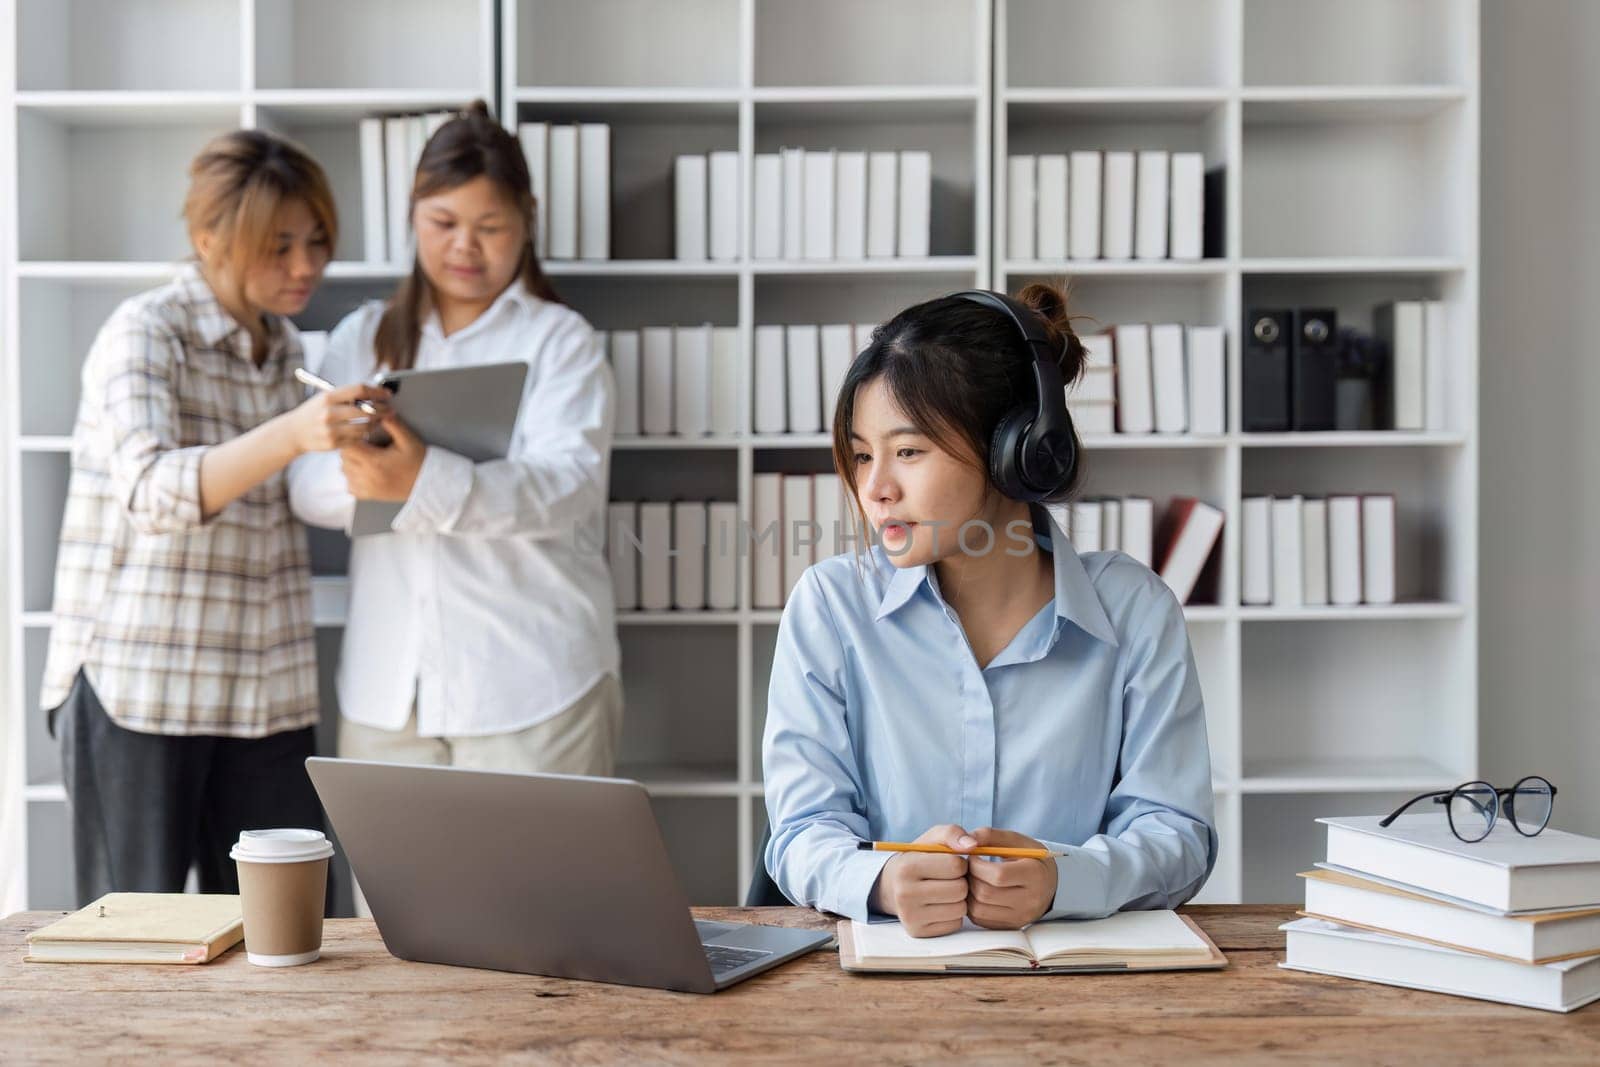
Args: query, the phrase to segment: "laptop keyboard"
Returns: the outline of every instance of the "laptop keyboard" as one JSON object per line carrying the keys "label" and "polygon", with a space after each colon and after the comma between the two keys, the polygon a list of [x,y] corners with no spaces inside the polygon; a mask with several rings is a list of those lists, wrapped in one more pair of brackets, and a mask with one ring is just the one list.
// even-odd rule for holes
{"label": "laptop keyboard", "polygon": [[720,975],[757,960],[772,955],[771,951],[716,945],[702,945],[714,975]]}

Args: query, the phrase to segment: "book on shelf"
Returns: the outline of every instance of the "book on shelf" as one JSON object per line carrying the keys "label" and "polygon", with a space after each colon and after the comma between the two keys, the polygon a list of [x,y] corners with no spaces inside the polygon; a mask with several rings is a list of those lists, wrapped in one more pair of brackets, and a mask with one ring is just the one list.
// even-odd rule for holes
{"label": "book on shelf", "polygon": [[674,329],[673,392],[673,432],[685,436],[704,436],[710,432],[710,397],[711,325],[684,326]]}
{"label": "book on shelf", "polygon": [[712,327],[711,344],[709,432],[714,435],[726,436],[737,434],[740,428],[740,385],[741,381],[740,332],[737,327]]}
{"label": "book on shelf", "polygon": [[1103,550],[1102,531],[1102,508],[1099,501],[1089,500],[1078,500],[1071,503],[1068,508],[1068,532],[1074,548],[1080,553],[1097,552]]}
{"label": "book on shelf", "polygon": [[923,150],[907,150],[899,152],[899,195],[897,237],[897,250],[900,257],[924,258],[930,255],[932,174],[932,158],[930,152]]}
{"label": "book on shelf", "polygon": [[1336,606],[1353,606],[1361,603],[1363,594],[1362,571],[1361,499],[1347,494],[1328,497],[1328,552],[1329,602]]}
{"label": "book on shelf", "polygon": [[1163,545],[1156,570],[1182,604],[1188,604],[1197,593],[1207,602],[1215,601],[1220,552],[1216,551],[1225,517],[1221,510],[1192,497],[1178,497],[1173,499],[1164,518],[1158,540]]}
{"label": "book on shelf", "polygon": [[846,532],[846,506],[842,481],[837,474],[818,474],[813,477],[813,517],[818,527],[819,537],[813,555],[814,561],[819,562],[845,551]]}
{"label": "book on shelf", "polygon": [[1101,207],[1100,256],[1105,259],[1128,260],[1133,258],[1135,247],[1135,217],[1137,190],[1135,175],[1135,153],[1128,151],[1106,151],[1101,157],[1101,178],[1100,183]]}
{"label": "book on shelf", "polygon": [[860,260],[866,257],[867,201],[867,155],[861,151],[839,151],[835,161],[835,208],[834,256],[842,260]]}
{"label": "book on shelf", "polygon": [[836,151],[806,149],[803,161],[803,225],[802,258],[808,260],[831,260],[835,258],[834,238],[835,218],[835,179]]}
{"label": "book on shelf", "polygon": [[825,432],[831,431],[834,415],[842,384],[847,374],[856,350],[853,339],[853,328],[848,324],[830,324],[819,327],[821,358],[821,429]]}
{"label": "book on shelf", "polygon": [[1152,395],[1155,433],[1182,434],[1188,430],[1188,392],[1185,375],[1184,330],[1179,324],[1157,324],[1149,327]]}
{"label": "book on shelf", "polygon": [[1068,163],[1065,154],[1046,154],[1038,157],[1036,183],[1036,254],[1040,260],[1057,261],[1067,258],[1068,244]]}
{"label": "book on shelf", "polygon": [[739,156],[736,151],[713,151],[708,156],[709,223],[708,250],[710,260],[728,262],[739,259],[739,215],[740,207]]}
{"label": "book on shelf", "polygon": [[757,325],[754,331],[754,350],[753,372],[754,394],[753,427],[756,434],[780,434],[787,430],[785,339],[785,327],[778,325]]}
{"label": "book on shelf", "polygon": [[782,475],[782,526],[781,537],[783,557],[782,572],[782,598],[785,603],[808,567],[812,565],[815,549],[818,539],[814,516],[812,475]]}
{"label": "book on shelf", "polygon": [[1109,551],[1120,551],[1122,543],[1122,510],[1120,501],[1115,499],[1107,499],[1099,502],[1100,508],[1101,541],[1102,549]]}
{"label": "book on shelf", "polygon": [[1373,312],[1374,334],[1389,345],[1391,369],[1392,426],[1395,430],[1410,431],[1425,429],[1426,424],[1425,337],[1425,315],[1422,301],[1394,301],[1376,306]]}
{"label": "book on shelf", "polygon": [[1305,881],[1305,902],[1301,914],[1323,920],[1527,964],[1538,964],[1600,954],[1600,907],[1577,908],[1531,914],[1500,914],[1478,907],[1332,869],[1319,868],[1299,874]]}
{"label": "book on shelf", "polygon": [[384,155],[384,120],[378,116],[360,119],[358,130],[361,178],[363,255],[367,263],[389,262],[388,243],[388,219],[385,194],[386,178]]}
{"label": "book on shelf", "polygon": [[1304,571],[1302,498],[1298,495],[1285,498],[1272,498],[1271,508],[1272,606],[1279,608],[1298,608],[1303,605],[1304,587]]}
{"label": "book on shelf", "polygon": [[1226,432],[1226,366],[1224,329],[1220,326],[1188,326],[1187,331],[1189,401],[1189,432],[1199,435],[1220,435]]}
{"label": "book on shelf", "polygon": [[674,168],[674,219],[675,259],[694,263],[708,259],[708,158],[703,155],[681,155],[676,158]]}
{"label": "book on shelf", "polygon": [[783,211],[784,195],[782,161],[777,153],[756,154],[754,162],[753,223],[752,258],[760,260],[777,260],[783,257]]}
{"label": "book on shelf", "polygon": [[841,966],[848,971],[917,972],[954,974],[1125,971],[1221,968],[1228,961],[1193,921],[1172,911],[1123,911],[1101,919],[1040,921],[1020,930],[990,930],[965,922],[959,931],[934,938],[913,938],[899,922],[867,923],[846,919],[838,924]]}
{"label": "book on shelf", "polygon": [[1037,162],[1035,157],[1030,155],[1015,155],[1008,158],[1007,208],[1008,218],[1007,237],[1009,258],[1015,260],[1030,260],[1035,258],[1035,246],[1036,220],[1035,209]]}
{"label": "book on shelf", "polygon": [[820,433],[822,428],[821,376],[822,372],[818,325],[802,324],[785,327],[785,350],[787,393],[787,428],[790,433]]}
{"label": "book on shelf", "polygon": [[1396,597],[1395,526],[1395,497],[1386,493],[1361,497],[1361,533],[1362,539],[1361,562],[1363,597],[1365,603],[1375,605],[1394,604]]}
{"label": "book on shelf", "polygon": [[805,224],[805,150],[798,148],[782,148],[780,152],[782,204],[781,245],[783,259],[799,260],[804,257]]}
{"label": "book on shelf", "polygon": [[579,185],[578,190],[578,258],[588,260],[608,260],[611,256],[610,214],[611,156],[610,126],[602,123],[585,123],[578,126]]}
{"label": "book on shelf", "polygon": [[166,893],[110,893],[83,908],[28,934],[24,962],[43,963],[202,964],[212,961],[243,940],[243,920],[239,895]]}
{"label": "book on shelf", "polygon": [[775,473],[756,473],[752,479],[752,533],[750,549],[752,572],[752,605],[758,609],[782,608],[785,598],[783,540],[783,475]]}
{"label": "book on shelf", "polygon": [[386,177],[387,238],[388,262],[399,265],[410,259],[410,197],[414,171],[409,168],[408,121],[405,116],[388,116],[383,119],[385,173]]}
{"label": "book on shelf", "polygon": [[638,563],[639,573],[639,609],[645,611],[669,611],[673,605],[672,582],[673,561],[672,552],[672,504],[663,502],[646,502],[638,504],[639,541]]}
{"label": "book on shelf", "polygon": [[1154,420],[1149,326],[1143,324],[1122,324],[1113,328],[1117,396],[1116,415],[1118,432],[1130,434],[1148,434],[1155,431]]}
{"label": "book on shelf", "polygon": [[1264,496],[1244,497],[1241,504],[1241,603],[1254,606],[1271,604],[1273,600],[1274,561],[1272,539],[1272,498]]}
{"label": "book on shelf", "polygon": [[712,610],[732,610],[738,607],[738,562],[741,558],[742,544],[737,502],[712,502],[708,506],[707,580],[706,607]]}
{"label": "book on shelf", "polygon": [[1154,502],[1148,498],[1138,497],[1125,497],[1120,500],[1120,513],[1121,525],[1119,549],[1147,567],[1154,569],[1155,561],[1154,547],[1155,537]]}
{"label": "book on shelf", "polygon": [[1435,299],[1423,303],[1424,333],[1424,347],[1423,372],[1425,398],[1424,407],[1424,426],[1429,431],[1444,431],[1449,425],[1448,396],[1446,386],[1449,364],[1448,321],[1444,304]]}
{"label": "book on shelf", "polygon": [[678,610],[703,610],[706,606],[707,540],[708,513],[706,504],[698,501],[680,501],[673,504],[673,607]]}
{"label": "book on shelf", "polygon": [[1328,561],[1328,508],[1326,499],[1305,499],[1302,505],[1302,544],[1303,562],[1302,600],[1306,606],[1326,606],[1329,602]]}
{"label": "book on shelf", "polygon": [[549,128],[548,180],[550,205],[548,251],[551,259],[568,260],[577,258],[579,250],[579,221],[578,205],[580,182],[578,130],[576,126],[555,124]]}
{"label": "book on shelf", "polygon": [[637,610],[639,603],[639,557],[642,547],[639,530],[637,504],[630,502],[610,502],[607,509],[607,560],[612,579],[615,608],[620,611]]}
{"label": "book on shelf", "polygon": [[1101,154],[1097,151],[1075,151],[1069,154],[1069,216],[1068,229],[1069,257],[1073,259],[1099,259],[1101,246]]}
{"label": "book on shelf", "polygon": [[889,258],[896,256],[897,242],[898,179],[898,154],[891,151],[876,151],[868,154],[867,224],[866,255],[870,258]]}
{"label": "book on shelf", "polygon": [[1162,150],[1147,150],[1138,152],[1137,165],[1137,201],[1135,215],[1135,258],[1142,260],[1164,260],[1168,257],[1169,153]]}
{"label": "book on shelf", "polygon": [[620,330],[609,332],[609,351],[615,385],[615,402],[614,433],[618,436],[636,436],[641,433],[640,410],[640,335],[636,330]]}
{"label": "book on shelf", "polygon": [[1600,955],[1536,965],[1503,960],[1367,930],[1353,928],[1314,918],[1300,918],[1279,928],[1286,933],[1285,961],[1279,966],[1290,969],[1560,1012],[1571,1011],[1600,998]]}
{"label": "book on shelf", "polygon": [[657,436],[672,434],[674,427],[673,401],[674,397],[674,329],[669,326],[663,327],[653,326],[640,329],[640,384],[641,428],[644,435]]}
{"label": "book on shelf", "polygon": [[518,137],[529,172],[533,195],[535,200],[535,252],[541,259],[548,257],[548,235],[549,215],[548,192],[548,156],[549,124],[545,122],[525,122],[518,125]]}
{"label": "book on shelf", "polygon": [[1173,152],[1170,163],[1170,238],[1169,255],[1171,259],[1192,261],[1202,258],[1204,247],[1205,201],[1203,156],[1199,153],[1187,152]]}

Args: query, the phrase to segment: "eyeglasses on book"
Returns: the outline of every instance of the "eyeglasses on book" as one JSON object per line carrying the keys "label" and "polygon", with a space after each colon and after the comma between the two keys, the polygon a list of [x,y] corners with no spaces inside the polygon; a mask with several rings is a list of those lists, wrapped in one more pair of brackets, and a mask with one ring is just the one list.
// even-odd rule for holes
{"label": "eyeglasses on book", "polygon": [[1525,776],[1509,788],[1497,788],[1482,780],[1465,783],[1447,791],[1424,793],[1410,799],[1379,823],[1379,827],[1387,827],[1399,816],[1414,805],[1425,800],[1444,806],[1451,830],[1458,839],[1468,843],[1480,842],[1490,833],[1503,810],[1513,826],[1523,836],[1532,837],[1544,830],[1551,816],[1556,787],[1542,776]]}

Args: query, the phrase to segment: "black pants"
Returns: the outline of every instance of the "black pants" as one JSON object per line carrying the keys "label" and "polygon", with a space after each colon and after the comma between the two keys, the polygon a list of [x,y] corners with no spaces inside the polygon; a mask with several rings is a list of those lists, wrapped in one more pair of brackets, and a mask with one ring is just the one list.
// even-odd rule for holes
{"label": "black pants", "polygon": [[242,830],[287,827],[324,829],[323,812],[303,763],[316,750],[312,727],[256,739],[145,734],[122,728],[109,717],[81,670],[66,702],[54,712],[73,827],[78,903],[82,907],[108,892],[182,892],[191,866],[197,866],[201,893],[238,893],[237,870],[228,853]]}

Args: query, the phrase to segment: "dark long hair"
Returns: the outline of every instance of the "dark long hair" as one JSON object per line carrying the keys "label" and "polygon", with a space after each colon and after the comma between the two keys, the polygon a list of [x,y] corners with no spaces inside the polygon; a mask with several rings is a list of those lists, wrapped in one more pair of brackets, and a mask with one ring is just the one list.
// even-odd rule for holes
{"label": "dark long hair", "polygon": [[[946,296],[905,309],[875,331],[870,344],[856,356],[841,386],[832,428],[834,466],[846,488],[859,529],[868,529],[859,500],[852,439],[855,400],[858,388],[879,378],[912,425],[947,452],[978,467],[987,479],[991,438],[1002,417],[1019,404],[1033,402],[1032,355],[1013,322],[1004,313],[957,296]],[[1052,346],[1062,353],[1060,364],[1063,381],[1071,386],[1082,373],[1086,355],[1068,314],[1066,292],[1055,286],[1034,282],[1015,297],[1040,315]],[[1057,503],[1070,499],[1078,487],[1083,466],[1080,460],[1074,479],[1046,502]]]}
{"label": "dark long hair", "polygon": [[[544,274],[535,250],[535,204],[527,163],[517,139],[493,120],[486,104],[481,99],[441,126],[429,139],[421,155],[410,196],[411,211],[419,199],[452,189],[485,175],[515,202],[527,230],[518,272],[520,280],[529,293],[552,303],[563,303]],[[422,321],[432,304],[431,288],[417,257],[410,273],[399,285],[379,321],[375,339],[377,361],[393,370],[410,369],[415,363]]]}

